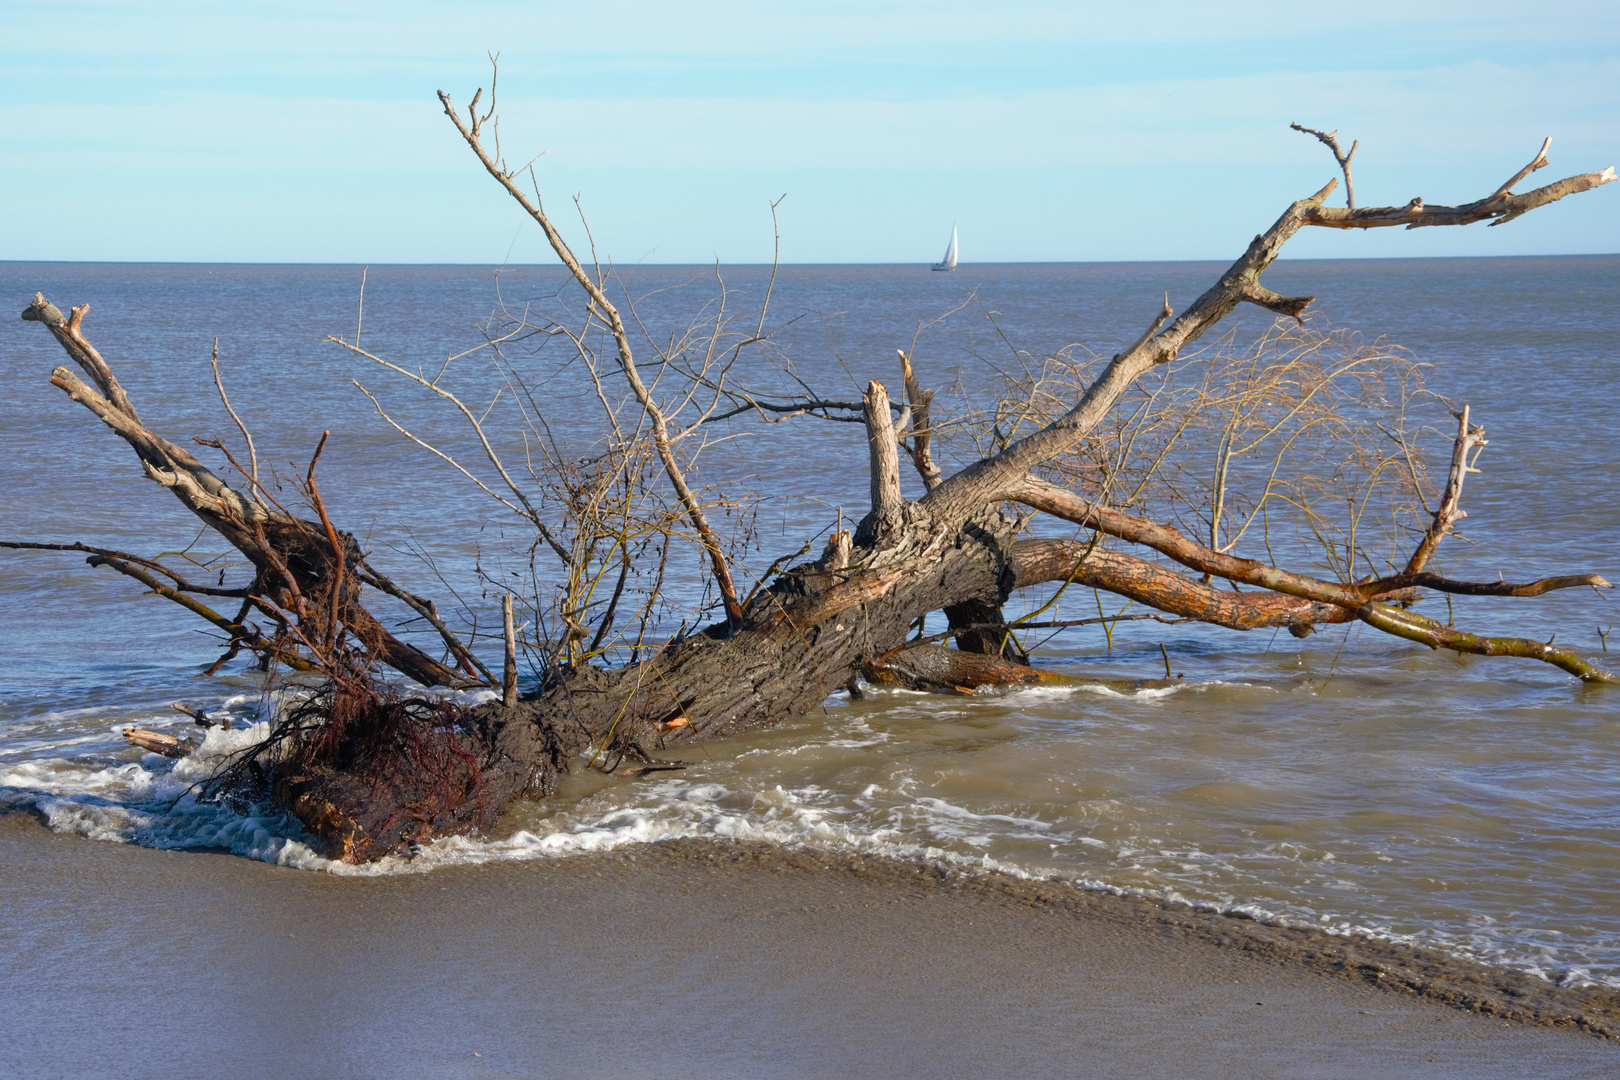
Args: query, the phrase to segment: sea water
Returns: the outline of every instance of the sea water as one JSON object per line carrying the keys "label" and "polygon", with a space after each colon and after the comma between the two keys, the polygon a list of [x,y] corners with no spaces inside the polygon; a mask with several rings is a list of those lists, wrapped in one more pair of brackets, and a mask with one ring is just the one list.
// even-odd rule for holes
{"label": "sea water", "polygon": [[[1129,678],[1163,675],[1163,654],[1184,678],[1170,689],[1039,688],[970,698],[879,690],[856,702],[839,693],[820,710],[769,732],[679,750],[688,768],[639,780],[580,772],[550,801],[517,805],[495,830],[356,869],[330,862],[287,815],[197,803],[194,782],[262,731],[296,685],[267,689],[242,660],[200,679],[218,649],[200,622],[75,554],[0,552],[0,802],[88,840],[224,850],[293,867],[342,873],[422,873],[450,863],[557,857],[684,836],[870,851],[1179,899],[1267,919],[1418,941],[1567,983],[1620,985],[1620,694],[1533,662],[1436,654],[1363,628],[1330,628],[1309,638],[1141,623],[1071,631],[1044,644],[1039,662],[1066,673]],[[476,456],[457,423],[396,375],[325,340],[342,335],[414,372],[473,346],[494,307],[544,306],[564,284],[554,268],[386,267],[359,267],[4,264],[0,291],[19,312],[38,290],[61,306],[90,302],[87,327],[150,426],[183,445],[194,435],[240,443],[214,392],[208,358],[217,337],[227,392],[252,431],[264,472],[301,473],[325,430],[320,487],[334,515],[395,578],[486,627],[498,606],[481,580],[524,535],[508,512],[391,427],[353,383],[369,388],[403,427]],[[1620,257],[1281,262],[1267,274],[1272,289],[1312,296],[1330,324],[1399,343],[1431,368],[1426,383],[1485,425],[1491,445],[1464,493],[1466,539],[1447,540],[1437,564],[1453,576],[1510,580],[1581,571],[1620,576],[1620,509],[1610,415],[1620,384],[1610,353],[1620,331]],[[1168,293],[1179,310],[1220,273],[1215,263],[964,266],[951,275],[916,267],[784,267],[775,278],[772,315],[782,360],[826,397],[855,401],[868,378],[897,383],[895,348],[913,349],[925,384],[981,395],[1024,359],[1080,343],[1105,357],[1136,338]],[[46,381],[64,355],[40,325],[0,321],[0,539],[97,543],[182,563],[220,549],[166,492],[143,480],[126,446]],[[756,572],[837,520],[860,516],[867,484],[860,427],[803,420],[728,427],[736,452],[699,476],[758,497]],[[1458,600],[1453,615],[1465,628],[1551,639],[1602,661],[1615,604],[1586,589],[1529,600]],[[656,266],[639,270],[629,286],[655,330],[714,317],[712,271]],[[592,407],[577,357],[532,343],[507,348],[558,425]],[[117,732],[131,722],[199,737],[175,698],[224,719],[191,758],[175,763],[128,747]],[[768,269],[728,270],[734,305],[759,300]]]}

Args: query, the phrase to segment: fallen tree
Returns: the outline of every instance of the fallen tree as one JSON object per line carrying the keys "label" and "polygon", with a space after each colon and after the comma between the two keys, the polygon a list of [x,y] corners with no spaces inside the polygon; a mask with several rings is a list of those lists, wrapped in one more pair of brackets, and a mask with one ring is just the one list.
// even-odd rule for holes
{"label": "fallen tree", "polygon": [[[533,191],[485,144],[477,94],[463,117],[441,91],[443,109],[478,162],[541,229],[578,291],[576,324],[512,315],[483,342],[522,413],[526,468],[510,469],[481,412],[436,378],[334,337],[334,343],[463,415],[478,458],[473,464],[414,435],[364,386],[384,420],[467,477],[533,533],[531,591],[505,595],[505,666],[498,676],[477,654],[485,635],[452,628],[433,602],[397,585],[328,514],[317,484],[318,446],[289,507],[285,486],[262,480],[246,425],[247,464],[216,440],[198,440],[223,455],[229,480],[148,427],[83,328],[87,305],[66,314],[40,294],[22,315],[49,330],[90,382],[63,365],[50,380],[130,444],[144,471],[248,560],[250,581],[210,586],[149,558],[77,544],[8,541],[5,547],[79,551],[199,615],[225,636],[219,666],[243,652],[318,680],[313,693],[283,715],[271,737],[211,783],[216,798],[268,798],[291,810],[342,859],[364,862],[439,835],[488,826],[518,796],[547,796],[571,767],[647,767],[660,752],[772,725],[806,713],[858,680],[960,691],[1054,678],[1031,666],[1018,634],[1076,620],[1007,620],[1002,608],[1016,591],[1037,586],[1098,589],[1136,602],[1163,620],[1193,620],[1239,630],[1282,627],[1303,638],[1319,626],[1355,622],[1440,650],[1541,660],[1590,683],[1615,679],[1571,649],[1522,638],[1476,636],[1411,610],[1424,592],[1527,597],[1574,586],[1610,587],[1596,574],[1563,575],[1518,583],[1456,581],[1428,569],[1436,550],[1462,517],[1461,492],[1485,439],[1466,408],[1457,411],[1449,470],[1431,508],[1415,443],[1399,428],[1376,451],[1335,401],[1388,357],[1348,346],[1324,360],[1330,337],[1305,326],[1309,297],[1281,297],[1260,276],[1299,229],[1496,224],[1614,180],[1613,168],[1516,194],[1511,189],[1547,163],[1546,149],[1492,194],[1460,206],[1328,207],[1337,180],[1289,206],[1207,290],[1178,315],[1167,301],[1133,345],[1096,364],[1056,357],[993,405],[950,419],[902,351],[898,401],[876,380],[858,401],[834,401],[799,383],[775,395],[740,385],[737,358],[768,343],[765,305],[740,331],[721,307],[700,333],[652,344],[653,360],[637,357],[638,311],[610,297],[611,275],[577,257]],[[706,429],[739,418],[859,423],[870,473],[869,509],[852,528],[833,525],[816,559],[780,558],[744,593],[734,572],[742,537],[714,527],[719,495],[688,480]],[[1303,487],[1277,478],[1284,460],[1307,444],[1348,452],[1354,464],[1335,473],[1361,498],[1399,488],[1399,507],[1422,510],[1411,549],[1373,555],[1354,524],[1339,533]],[[507,354],[515,341],[563,341],[601,410],[600,439],[583,455],[555,435]],[[1169,381],[1179,359],[1243,303],[1282,318],[1258,347],[1192,385]],[[657,609],[673,549],[701,556],[716,620],[698,631],[661,632]],[[1329,573],[1308,573],[1232,552],[1257,520],[1270,548],[1271,515],[1291,506],[1322,545]],[[396,636],[366,607],[366,588],[404,605],[436,632],[441,659]],[[1235,512],[1231,470],[1266,439],[1283,441],[1260,493]],[[1190,495],[1171,468],[1194,429],[1209,432],[1219,468]],[[500,700],[468,710],[390,685],[385,666],[426,687],[499,687]],[[977,458],[947,476],[935,448],[946,438],[977,445]],[[531,693],[515,692],[520,648],[540,671]],[[1152,516],[1154,490],[1189,515],[1180,525]],[[1072,535],[1034,535],[1035,514],[1077,526]],[[1124,411],[1126,392],[1153,371],[1166,378]],[[925,494],[902,497],[901,459],[914,467]],[[534,617],[526,638],[514,625],[514,600]],[[1312,132],[1333,148],[1349,187],[1349,162],[1332,135]],[[949,630],[926,636],[923,622],[943,611]]]}

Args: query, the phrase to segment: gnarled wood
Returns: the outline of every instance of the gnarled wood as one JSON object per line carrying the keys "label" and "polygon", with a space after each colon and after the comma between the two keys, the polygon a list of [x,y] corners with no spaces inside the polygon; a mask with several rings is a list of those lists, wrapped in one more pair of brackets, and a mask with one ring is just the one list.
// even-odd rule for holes
{"label": "gnarled wood", "polygon": [[[84,337],[82,324],[87,305],[76,308],[72,324],[40,293],[21,316],[46,325],[71,356],[93,376],[103,393],[87,385],[64,366],[54,369],[50,381],[104,422],[134,450],[147,477],[169,489],[185,507],[249,558],[268,587],[267,604],[285,606],[318,589],[323,581],[342,577],[345,560],[360,562],[358,550],[350,533],[339,539],[328,523],[303,521],[276,504],[266,505],[242,495],[184,449],[151,431],[141,422],[106,362]],[[427,685],[465,685],[468,680],[390,633],[351,595],[332,590],[333,613],[357,636],[371,643],[378,660]],[[173,588],[149,582],[149,587],[184,604],[244,642],[255,636],[237,620],[228,620],[184,598]],[[147,581],[140,568],[111,556],[91,556],[131,576]],[[334,616],[311,612],[313,624],[324,628]],[[284,646],[275,647],[284,662],[289,659]]]}

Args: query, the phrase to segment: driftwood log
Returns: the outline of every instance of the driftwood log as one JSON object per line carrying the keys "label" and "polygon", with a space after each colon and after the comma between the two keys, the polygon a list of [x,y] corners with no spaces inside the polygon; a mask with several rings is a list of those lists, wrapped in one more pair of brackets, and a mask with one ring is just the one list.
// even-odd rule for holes
{"label": "driftwood log", "polygon": [[[476,95],[465,121],[441,92],[444,109],[479,162],[540,227],[584,294],[592,317],[614,344],[611,366],[639,403],[653,457],[675,494],[683,524],[705,552],[725,617],[616,667],[558,657],[535,690],[518,698],[508,675],[503,699],[454,717],[379,689],[372,669],[384,664],[427,686],[502,686],[424,600],[395,585],[330,521],[319,498],[313,461],[303,486],[312,514],[301,516],[276,503],[245,468],[234,486],[146,426],[83,328],[85,305],[66,315],[41,295],[22,314],[51,332],[91,383],[60,366],[50,380],[132,446],[144,472],[252,562],[253,582],[238,589],[204,587],[139,556],[76,545],[10,544],[81,551],[206,618],[239,650],[327,676],[325,695],[279,733],[292,746],[253,762],[259,782],[345,860],[367,861],[436,836],[487,826],[520,795],[545,796],[580,762],[652,761],[655,754],[772,725],[807,713],[860,678],[909,686],[972,690],[990,684],[1049,681],[1011,641],[1000,611],[1015,589],[1064,581],[1115,593],[1163,615],[1243,630],[1278,627],[1303,637],[1320,625],[1357,621],[1405,639],[1457,652],[1534,658],[1593,683],[1614,679],[1572,650],[1525,639],[1477,637],[1409,611],[1420,590],[1524,597],[1571,586],[1609,586],[1596,575],[1561,576],[1517,585],[1455,581],[1427,572],[1428,558],[1459,517],[1458,500],[1480,430],[1460,416],[1453,466],[1432,524],[1400,574],[1357,582],[1317,578],[1218,550],[1171,527],[1087,499],[1039,474],[1042,467],[1075,448],[1101,423],[1135,379],[1181,354],[1242,303],[1297,318],[1313,298],[1279,296],[1260,283],[1262,274],[1299,229],[1502,223],[1548,203],[1613,181],[1614,170],[1578,175],[1516,196],[1510,189],[1546,161],[1545,150],[1498,191],[1464,206],[1326,207],[1337,181],[1289,206],[1207,290],[1178,315],[1166,304],[1132,347],[1115,356],[1061,417],[947,477],[929,452],[928,396],[902,353],[905,408],[893,407],[886,386],[871,381],[860,404],[871,479],[869,510],[851,531],[836,531],[819,558],[788,567],[749,597],[740,597],[719,539],[672,448],[680,435],[638,373],[624,319],[594,272],[584,267],[516,174],[485,149]],[[363,585],[406,602],[440,631],[451,667],[393,636],[363,605]],[[1165,557],[1185,571],[1086,541],[1022,536],[1030,511],[1038,511]],[[912,627],[932,612],[946,612],[958,647],[905,647]],[[901,497],[901,457],[910,458],[927,491],[916,501]],[[535,518],[545,540],[562,555],[563,544]],[[234,616],[213,610],[222,598],[238,604]]]}

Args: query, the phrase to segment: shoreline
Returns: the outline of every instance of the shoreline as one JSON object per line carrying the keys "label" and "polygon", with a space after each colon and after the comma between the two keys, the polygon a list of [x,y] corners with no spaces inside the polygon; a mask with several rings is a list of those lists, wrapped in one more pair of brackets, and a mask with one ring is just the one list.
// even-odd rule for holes
{"label": "shoreline", "polygon": [[1620,1045],[1620,991],[1599,986],[1564,988],[1520,969],[1484,963],[1433,948],[1361,934],[1333,934],[1313,927],[1285,926],[1234,911],[1052,880],[1024,878],[993,870],[971,872],[930,862],[806,849],[785,849],[754,842],[675,840],[657,844],[680,850],[683,858],[770,870],[829,871],[916,890],[972,889],[1010,904],[1029,907],[1055,917],[1094,920],[1214,948],[1235,950],[1277,965],[1312,971],[1475,1014],[1539,1027],[1568,1027]]}
{"label": "shoreline", "polygon": [[581,1076],[1312,1076],[1603,1077],[1620,1067],[1613,991],[1572,991],[1415,949],[1290,930],[1146,899],[882,859],[690,839],[563,859],[438,868],[427,874],[358,879],[283,869],[225,854],[160,851],[55,834],[26,813],[0,814],[0,931],[10,945],[0,966],[0,1072],[21,1077],[160,1076],[230,1072],[233,1076]]}

